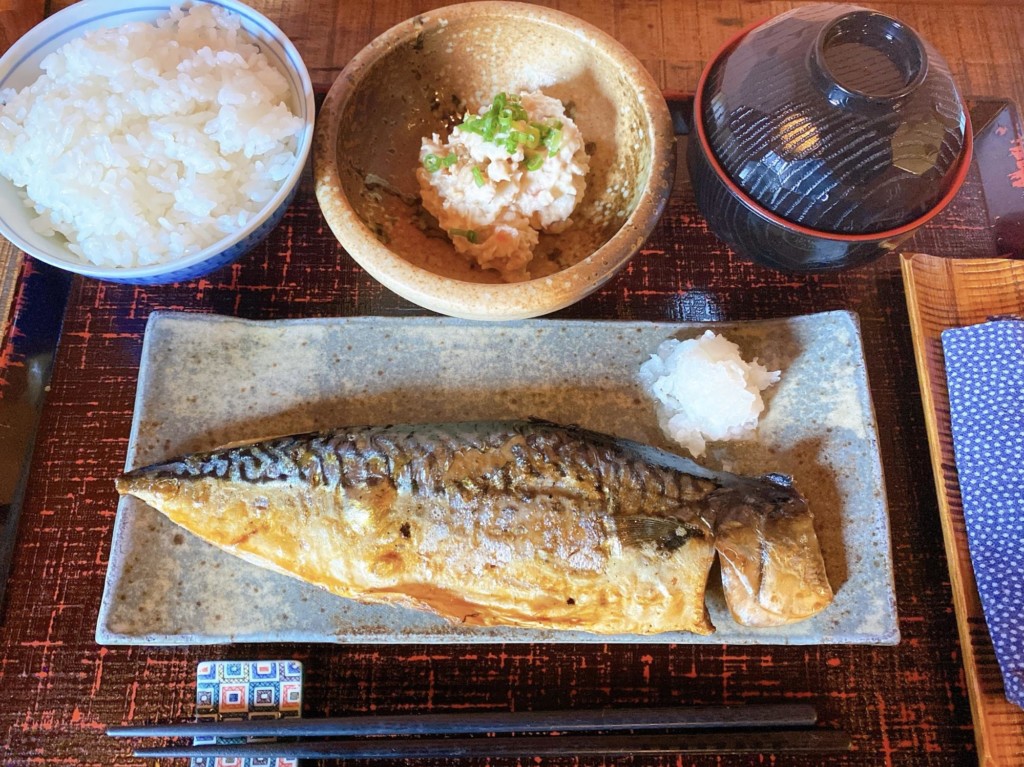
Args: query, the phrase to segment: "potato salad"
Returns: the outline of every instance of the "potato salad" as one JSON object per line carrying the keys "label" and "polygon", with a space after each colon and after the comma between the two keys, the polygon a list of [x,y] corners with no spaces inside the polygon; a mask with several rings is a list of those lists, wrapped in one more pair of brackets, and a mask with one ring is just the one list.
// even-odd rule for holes
{"label": "potato salad", "polygon": [[437,133],[422,140],[417,173],[423,204],[449,236],[457,252],[473,260],[481,269],[496,270],[507,283],[530,279],[528,268],[541,232],[558,233],[572,224],[571,215],[584,193],[589,162],[580,131],[569,117],[560,101],[535,91],[517,95],[500,93],[476,114],[467,113],[444,142]]}

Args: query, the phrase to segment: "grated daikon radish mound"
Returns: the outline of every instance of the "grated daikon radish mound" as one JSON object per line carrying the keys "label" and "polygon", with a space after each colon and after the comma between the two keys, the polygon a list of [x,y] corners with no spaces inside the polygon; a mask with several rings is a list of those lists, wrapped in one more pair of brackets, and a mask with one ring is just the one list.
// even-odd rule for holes
{"label": "grated daikon radish mound", "polygon": [[681,341],[671,339],[662,343],[655,354],[641,366],[639,376],[647,392],[656,400],[659,422],[666,435],[684,447],[697,458],[704,454],[707,442],[740,439],[751,436],[765,407],[761,392],[780,380],[780,371],[769,371],[755,359],[748,363],[742,359],[738,346],[724,337],[707,330],[700,338]]}

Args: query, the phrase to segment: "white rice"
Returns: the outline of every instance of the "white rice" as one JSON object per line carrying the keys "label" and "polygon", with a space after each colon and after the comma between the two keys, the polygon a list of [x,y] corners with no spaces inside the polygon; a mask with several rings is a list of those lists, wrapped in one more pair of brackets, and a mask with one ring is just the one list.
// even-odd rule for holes
{"label": "white rice", "polygon": [[656,400],[659,422],[666,435],[683,446],[696,457],[703,456],[707,442],[741,439],[752,435],[765,408],[761,392],[780,380],[780,371],[769,371],[755,359],[749,363],[744,361],[736,344],[708,330],[698,339],[664,341],[640,370],[640,379],[648,393]]}
{"label": "white rice", "polygon": [[289,82],[257,48],[235,14],[211,5],[197,4],[186,10],[173,8],[168,17],[153,24],[139,22],[112,29],[90,31],[47,56],[40,65],[44,72],[35,83],[19,92],[0,91],[0,173],[21,189],[37,215],[31,225],[43,235],[63,234],[70,250],[84,261],[99,265],[126,267],[167,262],[197,252],[244,226],[273,196],[296,163],[297,138],[304,122],[291,111]]}

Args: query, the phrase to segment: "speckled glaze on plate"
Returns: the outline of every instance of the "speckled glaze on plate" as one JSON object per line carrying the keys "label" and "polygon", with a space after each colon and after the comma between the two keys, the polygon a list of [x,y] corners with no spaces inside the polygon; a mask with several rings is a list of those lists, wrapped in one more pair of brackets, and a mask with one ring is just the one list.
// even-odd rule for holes
{"label": "speckled glaze on plate", "polygon": [[120,499],[96,635],[100,644],[191,644],[288,641],[358,643],[428,642],[630,642],[734,644],[896,644],[898,638],[887,506],[857,318],[846,311],[747,323],[693,324],[596,321],[525,321],[484,324],[449,318],[342,318],[257,322],[207,315],[153,312],[146,331],[127,468],[230,442],[342,425],[536,417],[583,426],[672,449],[659,430],[653,405],[636,381],[639,367],[664,339],[695,337],[711,326],[739,344],[745,355],[783,372],[782,381],[767,392],[767,410],[755,441],[711,444],[706,464],[752,475],[775,470],[791,474],[811,505],[836,601],[811,620],[780,628],[750,629],[734,623],[724,605],[717,567],[712,570],[707,601],[717,633],[704,637],[688,634],[598,636],[585,633],[459,626],[427,613],[394,607],[362,605],[236,559],[178,528],[161,514],[133,499]]}

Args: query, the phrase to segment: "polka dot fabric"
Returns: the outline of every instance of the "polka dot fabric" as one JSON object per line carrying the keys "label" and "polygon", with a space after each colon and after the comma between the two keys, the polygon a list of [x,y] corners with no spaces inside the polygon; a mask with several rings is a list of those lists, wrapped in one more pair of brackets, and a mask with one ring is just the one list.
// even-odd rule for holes
{"label": "polka dot fabric", "polygon": [[1007,698],[1024,708],[1024,320],[1002,320],[943,331],[942,338],[949,395],[953,441],[971,557],[984,612],[1002,674]]}

